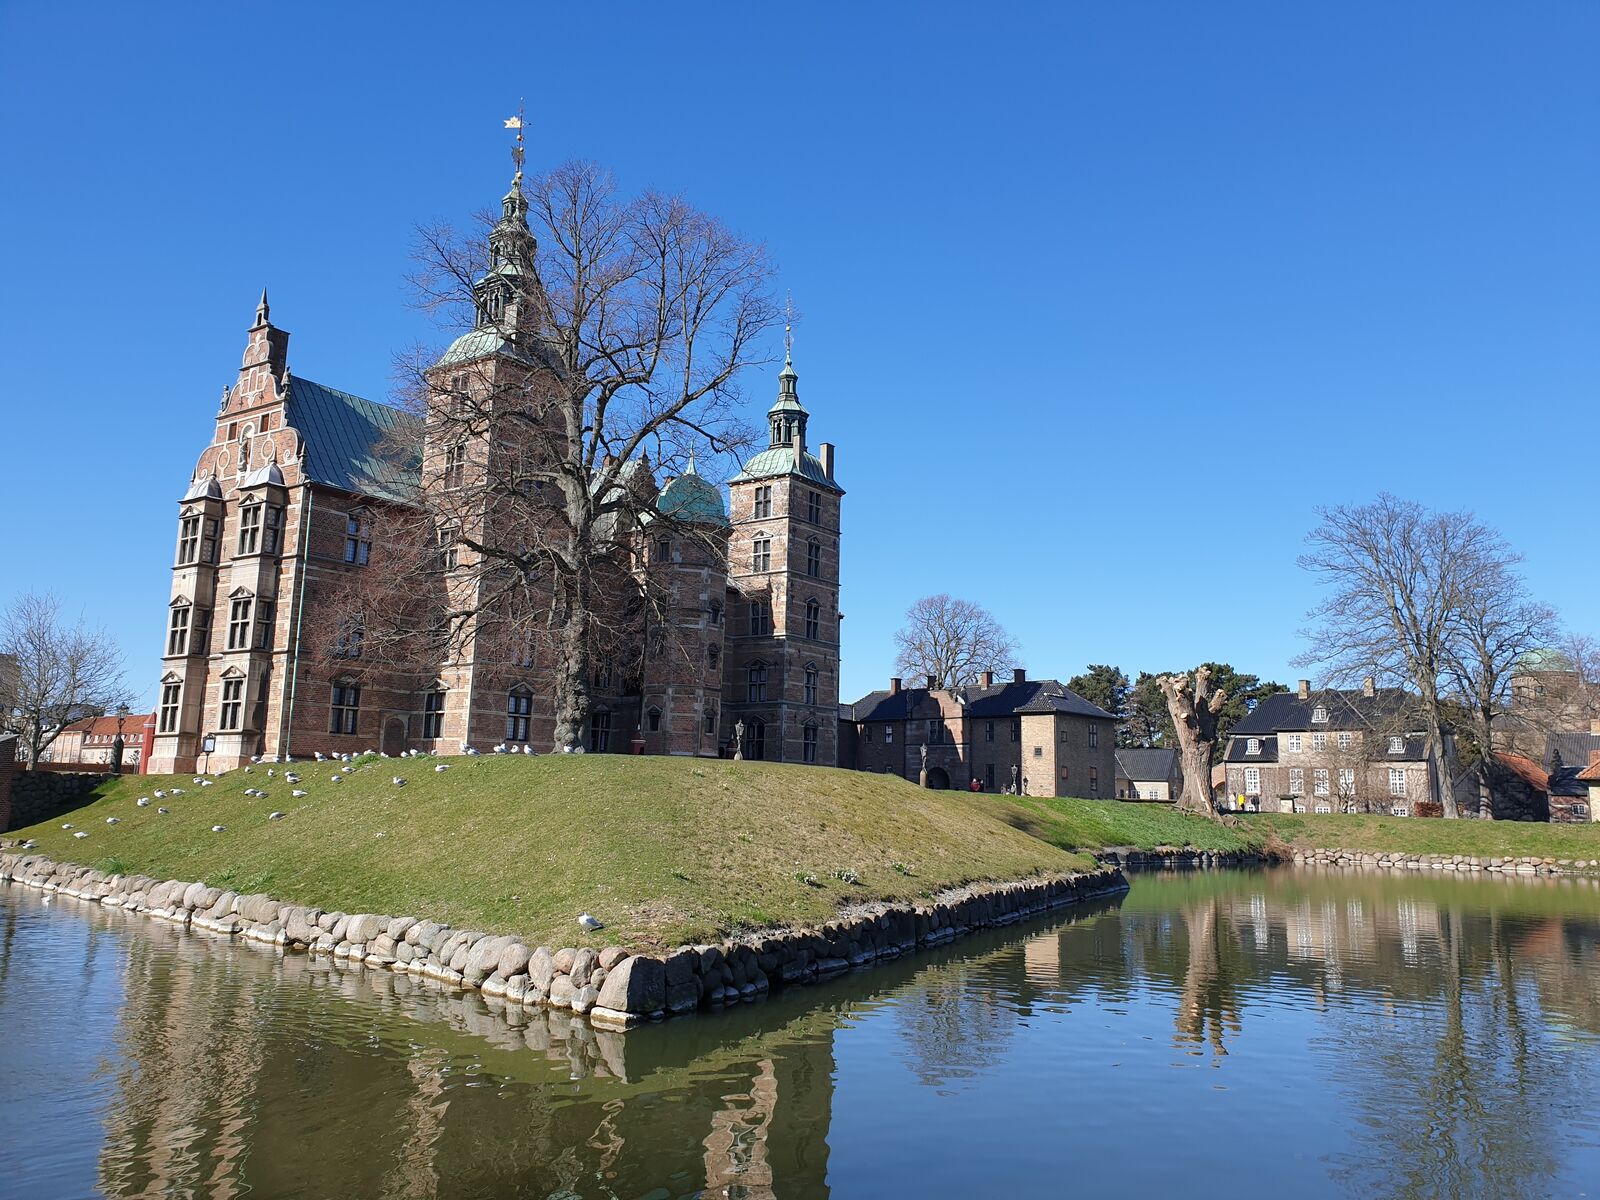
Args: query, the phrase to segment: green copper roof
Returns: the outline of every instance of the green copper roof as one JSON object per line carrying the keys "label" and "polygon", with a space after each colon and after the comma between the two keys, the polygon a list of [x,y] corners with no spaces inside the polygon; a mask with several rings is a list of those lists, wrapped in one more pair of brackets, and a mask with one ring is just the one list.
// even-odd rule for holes
{"label": "green copper roof", "polygon": [[517,346],[492,327],[485,326],[473,329],[457,338],[440,358],[438,365],[447,366],[474,361],[497,354],[503,354],[526,362],[527,357]]}
{"label": "green copper roof", "polygon": [[746,482],[758,479],[796,475],[830,491],[843,492],[836,483],[829,479],[819,459],[808,453],[797,456],[795,447],[788,445],[773,446],[752,457],[731,482]]}
{"label": "green copper roof", "polygon": [[416,461],[396,462],[391,456],[403,448],[399,443],[415,431],[416,417],[395,408],[321,385],[292,375],[286,413],[287,423],[301,433],[305,449],[301,470],[308,479],[350,492],[401,501],[409,500],[418,482],[419,466]]}
{"label": "green copper roof", "polygon": [[670,481],[660,492],[655,507],[662,515],[684,522],[726,527],[729,523],[720,489],[699,475],[691,465],[686,472]]}
{"label": "green copper roof", "polygon": [[1575,669],[1570,659],[1562,652],[1553,648],[1540,648],[1525,652],[1518,657],[1515,665],[1517,670],[1539,672],[1571,672]]}

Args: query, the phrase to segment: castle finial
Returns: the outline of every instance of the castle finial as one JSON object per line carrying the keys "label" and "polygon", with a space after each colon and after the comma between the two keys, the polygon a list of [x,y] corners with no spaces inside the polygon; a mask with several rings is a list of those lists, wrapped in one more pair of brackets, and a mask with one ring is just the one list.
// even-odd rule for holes
{"label": "castle finial", "polygon": [[267,289],[264,285],[255,316],[255,322],[257,326],[269,324],[269,309]]}
{"label": "castle finial", "polygon": [[696,459],[695,450],[691,445],[688,456],[688,462],[685,470],[685,474],[690,475],[697,475]]}
{"label": "castle finial", "polygon": [[794,322],[795,312],[791,293],[787,293],[785,304],[785,331],[784,335],[785,351],[785,367],[792,367],[792,354],[793,338],[792,327]]}
{"label": "castle finial", "polygon": [[505,120],[504,127],[516,131],[514,144],[512,150],[512,158],[514,165],[513,186],[519,186],[522,177],[524,161],[524,136],[523,131],[525,127],[524,102],[519,98],[519,108],[516,115]]}

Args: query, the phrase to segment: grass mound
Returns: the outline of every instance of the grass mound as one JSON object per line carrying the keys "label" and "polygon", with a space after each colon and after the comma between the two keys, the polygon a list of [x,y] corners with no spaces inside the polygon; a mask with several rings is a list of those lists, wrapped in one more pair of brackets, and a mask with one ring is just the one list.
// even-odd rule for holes
{"label": "grass mound", "polygon": [[[106,784],[90,804],[10,836],[36,838],[41,853],[118,872],[187,879],[329,909],[415,915],[560,945],[617,944],[644,947],[703,940],[740,929],[826,920],[841,904],[872,899],[906,900],[974,880],[1016,880],[1048,872],[1089,869],[1093,862],[1029,835],[1026,810],[1001,797],[926,791],[891,776],[765,763],[620,756],[481,757],[294,764],[300,783],[285,782],[283,766],[234,770],[202,788],[189,777],[131,776]],[[587,910],[607,924],[604,933],[586,936],[575,922]]]}
{"label": "grass mound", "polygon": [[1249,836],[1264,840],[1270,832],[1293,846],[1403,853],[1497,857],[1537,856],[1558,859],[1600,859],[1600,824],[1571,825],[1502,821],[1425,819],[1369,815],[1263,814],[1236,817],[1237,827]]}

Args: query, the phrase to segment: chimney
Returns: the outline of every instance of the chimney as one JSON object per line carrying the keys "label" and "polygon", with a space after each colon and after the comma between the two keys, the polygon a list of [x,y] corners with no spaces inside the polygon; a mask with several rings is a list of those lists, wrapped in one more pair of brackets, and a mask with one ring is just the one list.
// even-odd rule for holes
{"label": "chimney", "polygon": [[926,690],[931,691],[936,690],[938,686],[938,677],[932,674],[925,675],[926,685]]}
{"label": "chimney", "polygon": [[825,475],[831,482],[834,477],[835,447],[832,443],[823,442],[819,447],[819,458]]}
{"label": "chimney", "polygon": [[889,690],[891,695],[896,695],[900,693],[902,689],[902,679],[899,677],[892,677],[890,680],[890,686]]}
{"label": "chimney", "polygon": [[1364,697],[1370,699],[1375,697],[1375,678],[1369,675],[1363,678],[1362,685],[1362,693]]}
{"label": "chimney", "polygon": [[1307,678],[1298,680],[1297,692],[1298,698],[1302,701],[1309,700],[1310,682]]}
{"label": "chimney", "polygon": [[1026,682],[1026,669],[1018,667],[1013,669],[1013,683],[1022,683]]}
{"label": "chimney", "polygon": [[980,687],[984,689],[991,689],[994,685],[994,675],[992,670],[985,670],[980,673]]}

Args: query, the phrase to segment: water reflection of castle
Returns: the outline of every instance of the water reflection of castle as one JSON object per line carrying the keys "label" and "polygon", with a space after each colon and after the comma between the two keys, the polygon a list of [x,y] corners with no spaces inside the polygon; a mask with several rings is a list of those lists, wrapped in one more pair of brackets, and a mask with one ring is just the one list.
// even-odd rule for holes
{"label": "water reflection of castle", "polygon": [[999,930],[930,956],[751,1006],[624,1035],[595,1031],[579,1020],[437,991],[422,981],[292,956],[275,962],[259,949],[130,922],[121,1027],[126,1058],[107,1120],[99,1186],[109,1195],[336,1195],[426,1198],[462,1193],[568,1197],[645,1195],[826,1196],[835,1091],[835,1034],[852,1013],[892,993],[904,1065],[923,1086],[947,1088],[988,1071],[1038,1006],[1068,1007],[1143,991],[1172,997],[1174,1046],[1220,1054],[1249,1029],[1252,995],[1292,987],[1333,1007],[1376,998],[1392,1014],[1423,998],[1446,998],[1436,1070],[1449,1084],[1495,1065],[1465,1060],[1473,1054],[1518,1062],[1494,1040],[1536,1008],[1543,1020],[1600,1035],[1600,891],[1503,885],[1498,908],[1455,884],[1371,876],[1323,879],[1305,872],[1268,872],[1225,888],[1207,875],[1184,876],[1103,904],[1032,937]]}

